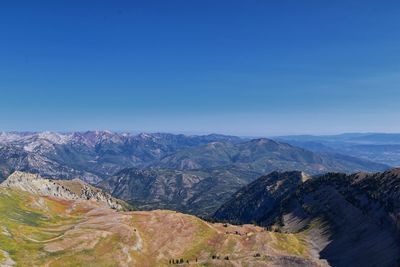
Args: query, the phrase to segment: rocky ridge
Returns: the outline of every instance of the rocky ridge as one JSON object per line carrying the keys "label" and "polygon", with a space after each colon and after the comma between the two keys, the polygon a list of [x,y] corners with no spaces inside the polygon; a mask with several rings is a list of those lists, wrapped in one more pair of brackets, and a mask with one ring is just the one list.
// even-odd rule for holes
{"label": "rocky ridge", "polygon": [[354,174],[332,173],[302,179],[299,172],[272,173],[262,177],[240,190],[215,213],[214,218],[220,220],[236,223],[246,223],[251,222],[287,233],[301,233],[307,236],[318,252],[321,258],[325,259],[333,266],[400,266],[400,169],[392,169],[381,173],[358,173]]}
{"label": "rocky ridge", "polygon": [[59,198],[69,200],[79,200],[77,199],[89,200],[101,203],[113,209],[120,210],[124,209],[122,201],[117,200],[107,193],[80,180],[81,179],[65,180],[60,180],[46,179],[36,174],[32,174],[18,171],[16,171],[0,184],[1,187],[3,187],[20,190],[34,194]]}

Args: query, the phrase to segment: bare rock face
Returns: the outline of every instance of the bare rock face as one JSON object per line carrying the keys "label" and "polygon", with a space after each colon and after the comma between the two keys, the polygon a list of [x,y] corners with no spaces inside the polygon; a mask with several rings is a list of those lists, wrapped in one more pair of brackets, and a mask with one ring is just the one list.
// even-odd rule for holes
{"label": "bare rock face", "polygon": [[7,178],[0,186],[23,191],[42,196],[49,196],[69,200],[78,200],[78,199],[94,201],[104,204],[113,209],[121,210],[123,207],[118,200],[112,197],[107,193],[78,179],[68,180],[61,180],[45,179],[38,175],[17,171],[16,171]]}

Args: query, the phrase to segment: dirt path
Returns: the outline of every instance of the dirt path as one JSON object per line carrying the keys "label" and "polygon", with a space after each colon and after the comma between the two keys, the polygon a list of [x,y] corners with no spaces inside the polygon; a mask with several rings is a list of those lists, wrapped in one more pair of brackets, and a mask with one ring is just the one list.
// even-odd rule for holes
{"label": "dirt path", "polygon": [[46,243],[54,241],[60,239],[64,237],[64,234],[61,235],[57,237],[51,239],[45,240],[37,240],[29,237],[21,233],[22,236],[26,239],[33,242],[38,243]]}
{"label": "dirt path", "polygon": [[211,224],[206,221],[203,222],[210,228],[215,231],[219,234],[222,234],[222,232],[216,228],[211,225]]}
{"label": "dirt path", "polygon": [[141,251],[143,247],[143,240],[140,235],[137,229],[136,229],[135,233],[136,237],[136,241],[137,240],[135,245],[133,246],[133,250],[137,251]]}

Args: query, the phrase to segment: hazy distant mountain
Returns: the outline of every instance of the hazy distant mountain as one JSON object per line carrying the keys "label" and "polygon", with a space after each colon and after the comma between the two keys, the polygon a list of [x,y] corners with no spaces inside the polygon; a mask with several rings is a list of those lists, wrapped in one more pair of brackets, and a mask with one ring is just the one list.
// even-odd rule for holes
{"label": "hazy distant mountain", "polygon": [[332,173],[317,177],[304,177],[300,172],[274,173],[262,177],[235,193],[215,214],[215,218],[227,221],[244,223],[253,222],[266,226],[276,225],[284,231],[300,233],[310,239],[318,249],[321,257],[327,260],[333,266],[398,266],[400,262],[400,169],[394,169],[383,173],[371,174],[362,173],[350,175]]}
{"label": "hazy distant mountain", "polygon": [[294,136],[284,136],[276,137],[276,139],[316,152],[338,153],[364,159],[392,166],[400,166],[400,134],[374,133],[356,133],[352,134],[347,134],[324,136],[314,136],[310,135]]}
{"label": "hazy distant mountain", "polygon": [[385,165],[338,154],[316,153],[281,142],[274,141],[270,139],[262,138],[238,143],[222,142],[213,142],[206,145],[181,150],[171,155],[164,157],[156,166],[167,168],[185,170],[190,170],[221,166],[234,166],[241,169],[254,171],[262,174],[277,170],[283,171],[288,170],[296,170],[305,171],[309,173],[321,173],[329,171],[343,171],[348,172],[363,171],[377,171],[387,169]]}
{"label": "hazy distant mountain", "polygon": [[342,142],[364,144],[400,144],[400,134],[394,133],[343,133],[345,134],[331,135],[298,135],[280,136],[276,139],[286,140],[307,142],[308,141],[331,142]]}

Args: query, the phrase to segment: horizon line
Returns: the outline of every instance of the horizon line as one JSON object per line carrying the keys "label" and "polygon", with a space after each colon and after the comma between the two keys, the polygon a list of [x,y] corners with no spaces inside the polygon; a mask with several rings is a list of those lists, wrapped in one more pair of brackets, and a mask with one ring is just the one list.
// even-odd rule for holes
{"label": "horizon line", "polygon": [[355,131],[330,133],[301,133],[263,134],[245,135],[230,133],[212,132],[172,131],[151,131],[129,130],[119,130],[97,129],[88,129],[84,130],[1,130],[0,135],[9,133],[19,134],[52,133],[65,134],[76,133],[99,132],[106,132],[120,134],[131,134],[135,135],[146,134],[171,134],[175,135],[198,136],[216,135],[231,136],[246,138],[257,138],[270,137],[293,136],[337,136],[351,134],[359,134],[363,135],[376,134],[383,134],[387,135],[400,134],[400,132],[386,132],[364,131],[359,132]]}

